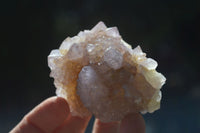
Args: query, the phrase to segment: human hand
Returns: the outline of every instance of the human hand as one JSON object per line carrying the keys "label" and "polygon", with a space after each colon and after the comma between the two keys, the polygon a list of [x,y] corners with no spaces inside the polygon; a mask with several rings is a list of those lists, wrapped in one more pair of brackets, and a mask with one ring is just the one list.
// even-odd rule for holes
{"label": "human hand", "polygon": [[[44,101],[33,109],[33,110],[26,115],[21,121],[10,133],[84,133],[85,130],[91,117],[91,116],[83,118],[71,115],[70,112],[68,104],[65,99],[64,99],[60,97],[51,97]],[[95,121],[93,128],[93,133],[145,133],[145,123],[143,118],[139,113],[131,114],[126,116],[121,122],[117,122],[103,123],[97,119]]]}

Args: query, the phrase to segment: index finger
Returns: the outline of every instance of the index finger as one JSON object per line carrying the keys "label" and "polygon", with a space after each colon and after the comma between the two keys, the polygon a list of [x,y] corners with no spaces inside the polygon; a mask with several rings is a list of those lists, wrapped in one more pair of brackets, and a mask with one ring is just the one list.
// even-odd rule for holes
{"label": "index finger", "polygon": [[68,116],[70,114],[69,107],[67,102],[64,98],[58,97],[51,97],[44,101],[36,107],[22,119],[22,121],[10,132],[13,133],[22,133],[29,132],[29,133],[33,132],[37,133],[52,132],[60,125],[61,125]]}

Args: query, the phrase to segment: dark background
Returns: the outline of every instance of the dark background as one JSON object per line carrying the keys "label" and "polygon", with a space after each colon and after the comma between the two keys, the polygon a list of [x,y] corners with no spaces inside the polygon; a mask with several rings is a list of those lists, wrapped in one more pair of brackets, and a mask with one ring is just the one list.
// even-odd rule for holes
{"label": "dark background", "polygon": [[[57,49],[63,40],[68,36],[74,36],[81,30],[90,29],[100,20],[105,22],[107,26],[117,26],[124,40],[134,47],[140,45],[149,58],[151,57],[160,63],[157,70],[165,75],[168,80],[162,89],[163,95],[161,109],[152,114],[144,115],[147,128],[147,133],[196,133],[200,131],[200,87],[199,78],[200,56],[199,52],[200,38],[200,0],[151,0],[147,1],[143,0],[132,0],[128,1],[124,0],[84,0],[86,1],[78,0],[69,1],[63,0],[20,0],[16,1],[12,0],[5,0],[0,2],[0,36],[1,40],[0,45],[0,74],[1,91],[0,104],[0,133],[7,132],[13,128],[22,118],[29,111],[43,100],[51,96],[55,95],[55,88],[53,84],[53,79],[49,78],[50,71],[47,65],[47,57],[52,49]],[[87,131],[91,130],[91,125]]]}

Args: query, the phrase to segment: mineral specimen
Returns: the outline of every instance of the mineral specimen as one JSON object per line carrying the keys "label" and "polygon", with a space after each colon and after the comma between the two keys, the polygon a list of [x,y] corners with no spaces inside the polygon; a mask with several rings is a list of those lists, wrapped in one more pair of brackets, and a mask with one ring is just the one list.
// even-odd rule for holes
{"label": "mineral specimen", "polygon": [[147,58],[145,53],[142,52],[142,51],[139,45],[133,50],[130,45],[123,41],[116,27],[107,28],[103,22],[99,22],[92,30],[81,31],[77,36],[64,40],[59,49],[52,50],[48,58],[48,64],[51,70],[50,76],[54,78],[54,83],[57,89],[56,92],[57,95],[63,97],[68,101],[72,115],[84,117],[92,114],[103,122],[118,121],[120,120],[129,113],[138,112],[144,113],[149,112],[151,113],[160,108],[161,94],[160,90],[166,79],[163,75],[155,70],[157,66],[157,62],[150,58]]}

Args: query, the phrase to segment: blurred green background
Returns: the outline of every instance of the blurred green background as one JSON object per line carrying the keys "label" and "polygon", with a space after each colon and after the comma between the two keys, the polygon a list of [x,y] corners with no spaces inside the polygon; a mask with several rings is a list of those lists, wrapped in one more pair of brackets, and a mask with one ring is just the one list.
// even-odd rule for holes
{"label": "blurred green background", "polygon": [[[200,0],[132,0],[75,0],[71,1],[63,0],[59,0],[55,1],[51,0],[2,0],[0,6],[0,35],[1,41],[0,45],[1,73],[0,80],[1,86],[0,109],[0,133],[7,132],[13,128],[22,118],[29,111],[43,100],[51,96],[55,95],[55,88],[53,84],[53,79],[49,78],[50,71],[47,65],[47,57],[51,50],[58,48],[61,43],[66,37],[75,35],[81,30],[90,29],[100,21],[104,21],[107,26],[117,26],[124,40],[134,47],[140,45],[147,56],[156,60],[159,64],[157,70],[165,75],[168,80],[162,89],[163,95],[161,109],[152,114],[148,114],[144,115],[147,128],[147,133],[195,133],[200,132],[200,84],[199,80],[200,54]],[[92,120],[87,132],[91,132],[92,124]]]}

